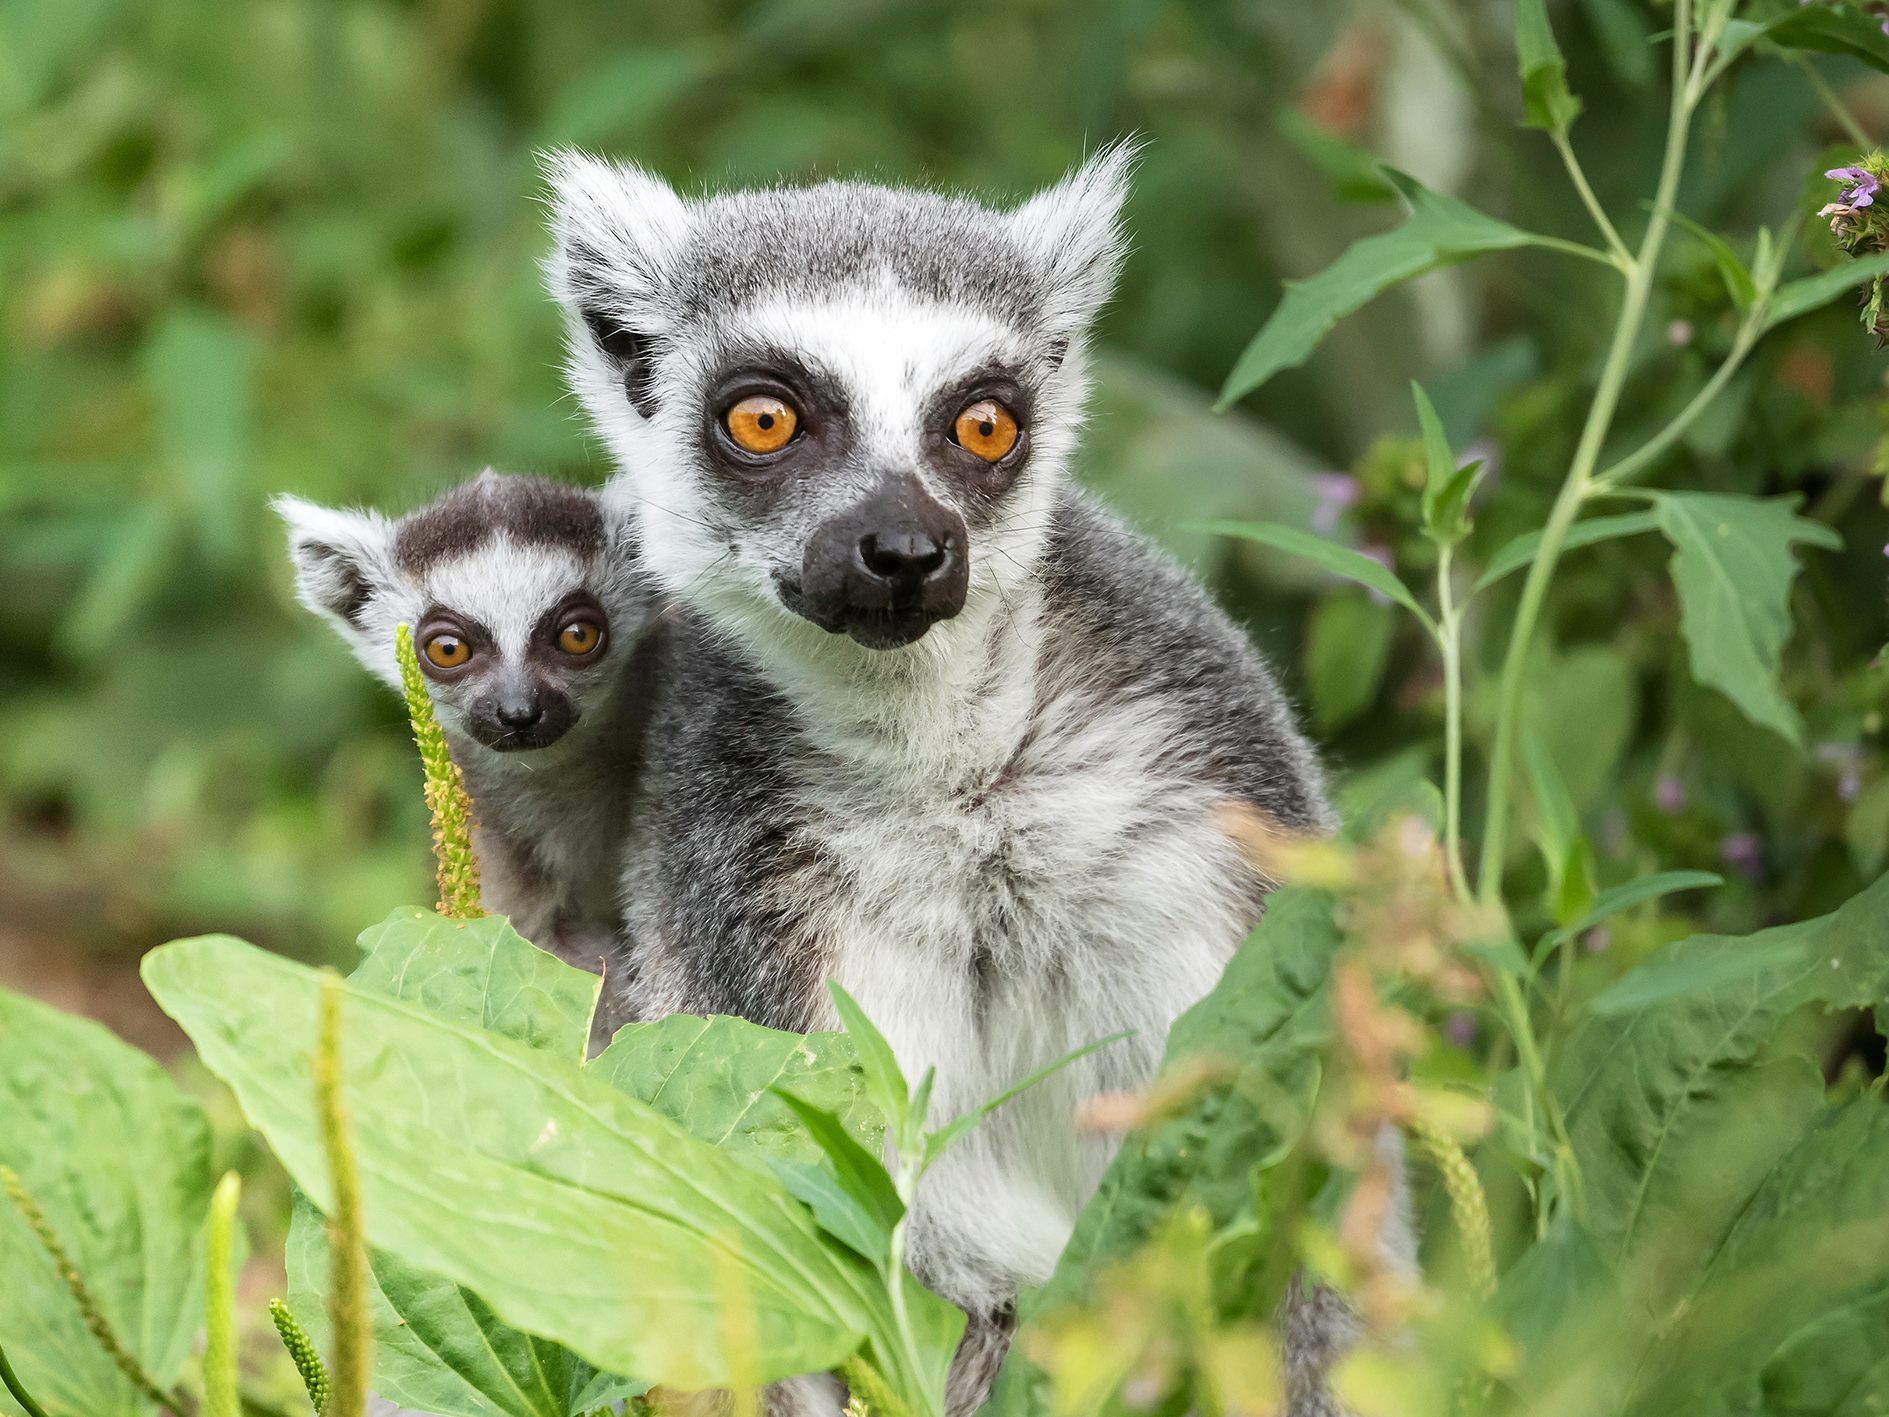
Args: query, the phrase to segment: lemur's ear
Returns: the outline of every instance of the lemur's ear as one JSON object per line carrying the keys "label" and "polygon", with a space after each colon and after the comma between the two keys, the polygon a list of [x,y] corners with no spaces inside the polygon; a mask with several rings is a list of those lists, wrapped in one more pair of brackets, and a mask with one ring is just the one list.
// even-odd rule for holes
{"label": "lemur's ear", "polygon": [[376,592],[390,583],[395,575],[393,522],[372,512],[326,508],[285,494],[274,499],[273,506],[287,524],[298,598],[309,610],[337,622],[344,631],[360,631],[365,609]]}
{"label": "lemur's ear", "polygon": [[1014,237],[1048,278],[1045,324],[1056,339],[1066,342],[1080,338],[1112,291],[1127,249],[1119,218],[1140,144],[1126,138],[1095,154],[1061,181],[1026,201],[1010,215]]}
{"label": "lemur's ear", "polygon": [[690,216],[682,199],[661,179],[634,165],[605,162],[573,150],[559,150],[544,158],[552,199],[554,246],[545,266],[550,291],[568,313],[573,341],[583,340],[609,363],[636,409],[646,417],[654,410],[647,375],[652,346],[672,324],[664,299],[668,267],[688,235]]}

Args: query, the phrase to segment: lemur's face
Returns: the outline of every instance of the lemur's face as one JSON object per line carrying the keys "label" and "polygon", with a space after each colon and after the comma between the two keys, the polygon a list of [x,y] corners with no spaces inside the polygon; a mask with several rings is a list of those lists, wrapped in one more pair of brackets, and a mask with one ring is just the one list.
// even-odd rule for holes
{"label": "lemur's face", "polygon": [[397,521],[284,499],[278,504],[290,525],[299,596],[335,625],[369,669],[396,688],[395,627],[407,623],[442,726],[501,754],[548,748],[615,697],[624,661],[655,616],[655,591],[638,567],[626,523],[606,513],[597,494],[535,479],[487,474]]}
{"label": "lemur's face", "polygon": [[1128,157],[1117,149],[1014,212],[927,193],[848,184],[730,194],[688,204],[646,174],[573,157],[560,160],[554,285],[570,316],[572,383],[625,471],[608,489],[641,524],[647,561],[664,586],[733,628],[778,637],[783,620],[807,623],[876,651],[908,646],[940,623],[1002,602],[1033,573],[1081,415],[1087,324],[1111,285],[1120,250],[1115,224]]}

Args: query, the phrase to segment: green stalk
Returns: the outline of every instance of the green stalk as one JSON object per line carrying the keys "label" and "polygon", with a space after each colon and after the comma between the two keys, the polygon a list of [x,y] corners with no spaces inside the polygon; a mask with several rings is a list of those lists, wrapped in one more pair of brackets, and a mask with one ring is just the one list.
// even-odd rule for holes
{"label": "green stalk", "polygon": [[317,1106],[333,1191],[329,1222],[331,1258],[329,1304],[333,1346],[331,1389],[324,1417],[363,1417],[370,1380],[373,1337],[367,1295],[367,1249],[362,1221],[358,1174],[351,1145],[342,1094],[341,1042],[343,982],[338,974],[325,970],[320,1003],[320,1026],[313,1066]]}
{"label": "green stalk", "polygon": [[27,1392],[10,1365],[3,1347],[0,1347],[0,1383],[28,1417],[48,1417],[45,1411]]}
{"label": "green stalk", "polygon": [[1445,847],[1447,867],[1454,890],[1465,901],[1472,896],[1463,864],[1461,834],[1462,762],[1462,722],[1461,611],[1455,606],[1451,578],[1453,547],[1444,544],[1440,547],[1437,574],[1439,611],[1437,637],[1443,660],[1445,679]]}
{"label": "green stalk", "polygon": [[1589,491],[1590,497],[1611,490],[1647,467],[1669,448],[1714,400],[1741,366],[1745,357],[1756,343],[1760,332],[1759,314],[1763,307],[1761,301],[1746,317],[1735,336],[1732,348],[1709,380],[1679,412],[1645,444],[1594,476]]}
{"label": "green stalk", "polygon": [[1568,473],[1543,532],[1541,547],[1528,571],[1501,676],[1497,726],[1491,761],[1477,893],[1486,904],[1499,906],[1506,840],[1509,799],[1528,653],[1565,539],[1586,497],[1625,382],[1632,350],[1642,327],[1660,253],[1670,227],[1670,215],[1684,161],[1691,117],[1698,98],[1689,59],[1690,0],[1676,0],[1673,45],[1673,91],[1665,150],[1649,222],[1631,266],[1603,370]]}
{"label": "green stalk", "polygon": [[1573,151],[1565,128],[1556,128],[1550,135],[1572,184],[1603,237],[1613,261],[1622,270],[1630,270],[1633,259],[1609,216],[1594,194],[1582,167]]}
{"label": "green stalk", "polygon": [[238,1394],[237,1342],[231,1269],[237,1206],[241,1189],[240,1177],[234,1171],[224,1174],[213,1195],[206,1232],[205,1324],[206,1340],[203,1361],[203,1417],[240,1417],[241,1406]]}

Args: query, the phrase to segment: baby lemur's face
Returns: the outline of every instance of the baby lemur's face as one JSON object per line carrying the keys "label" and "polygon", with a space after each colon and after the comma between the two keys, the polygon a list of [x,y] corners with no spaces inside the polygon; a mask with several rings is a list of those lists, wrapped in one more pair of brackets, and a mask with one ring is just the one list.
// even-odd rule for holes
{"label": "baby lemur's face", "polygon": [[625,471],[607,490],[638,517],[652,571],[669,589],[758,641],[780,641],[783,627],[809,624],[877,651],[907,646],[967,610],[1000,602],[1033,574],[1086,393],[1084,336],[1120,260],[1116,218],[1129,158],[1118,148],[1014,211],[995,211],[960,198],[847,183],[729,194],[687,202],[644,172],[568,155],[556,163],[557,237],[551,280],[569,315],[572,383]]}
{"label": "baby lemur's face", "polygon": [[290,528],[299,598],[335,626],[365,665],[390,686],[399,687],[394,630],[409,623],[441,725],[499,753],[548,748],[614,700],[625,659],[655,616],[653,590],[639,570],[627,523],[605,511],[598,494],[537,479],[488,473],[399,520],[319,507],[287,497],[277,503]]}

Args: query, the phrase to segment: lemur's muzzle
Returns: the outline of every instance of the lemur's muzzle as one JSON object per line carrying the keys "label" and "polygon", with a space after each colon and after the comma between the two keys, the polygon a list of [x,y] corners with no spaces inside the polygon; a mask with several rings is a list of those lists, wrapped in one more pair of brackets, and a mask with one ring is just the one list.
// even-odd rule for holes
{"label": "lemur's muzzle", "polygon": [[799,594],[789,602],[800,614],[829,631],[846,634],[868,648],[887,649],[914,642],[938,621],[956,615],[964,605],[968,581],[967,530],[961,517],[932,497],[914,476],[889,478],[880,490],[819,526],[805,548]]}

